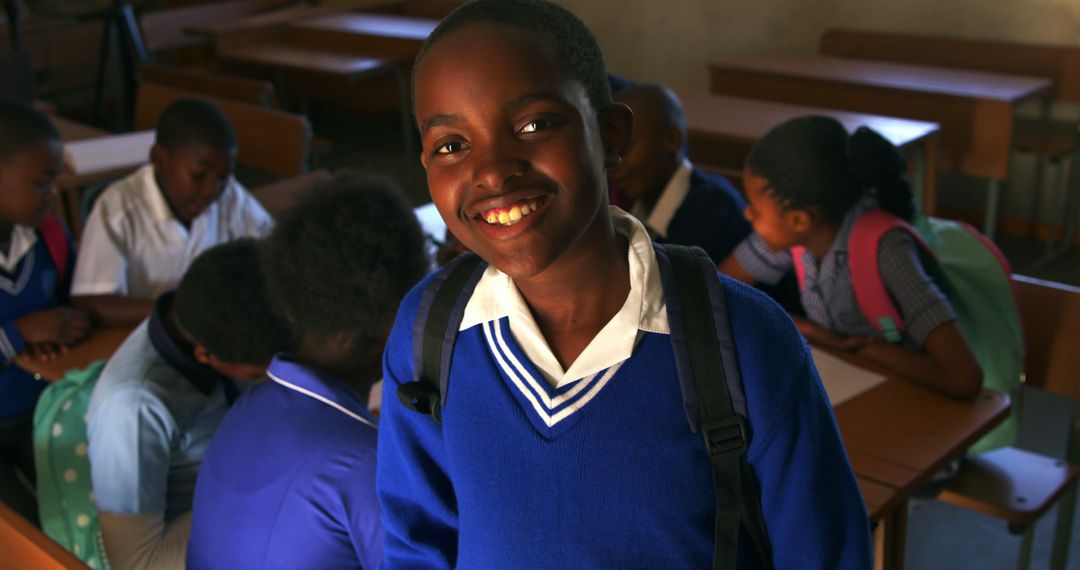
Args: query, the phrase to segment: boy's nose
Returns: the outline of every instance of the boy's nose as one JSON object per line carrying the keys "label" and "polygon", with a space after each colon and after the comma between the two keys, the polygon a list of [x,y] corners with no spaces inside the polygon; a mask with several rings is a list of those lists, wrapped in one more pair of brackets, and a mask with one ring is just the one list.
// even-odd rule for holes
{"label": "boy's nose", "polygon": [[524,173],[527,167],[525,161],[500,148],[495,148],[486,152],[474,153],[475,167],[473,175],[474,184],[479,187],[483,187],[490,190],[499,190],[511,179]]}
{"label": "boy's nose", "polygon": [[749,206],[743,208],[743,215],[745,219],[749,222],[753,222],[753,219]]}

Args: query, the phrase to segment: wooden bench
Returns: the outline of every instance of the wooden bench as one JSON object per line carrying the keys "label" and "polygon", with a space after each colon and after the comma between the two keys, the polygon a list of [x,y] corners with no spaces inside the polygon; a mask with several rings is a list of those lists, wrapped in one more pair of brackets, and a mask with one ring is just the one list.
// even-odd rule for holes
{"label": "wooden bench", "polygon": [[279,104],[273,86],[269,81],[239,76],[203,69],[197,69],[155,64],[145,64],[138,67],[142,80],[160,85],[173,87],[206,95],[269,108],[278,108]]}
{"label": "wooden bench", "polygon": [[231,122],[236,133],[238,150],[238,163],[284,177],[295,176],[306,172],[311,135],[311,126],[304,116],[237,102],[162,85],[144,82],[139,87],[134,120],[136,129],[154,128],[162,112],[175,100],[188,97],[205,99],[218,106]]}
{"label": "wooden bench", "polygon": [[139,24],[147,49],[156,56],[171,55],[165,53],[179,50],[198,50],[212,45],[208,38],[189,34],[186,30],[193,26],[223,20],[238,18],[285,4],[289,0],[232,0],[225,2],[209,2],[197,5],[174,7],[145,12],[139,16]]}
{"label": "wooden bench", "polygon": [[1005,520],[1012,531],[1023,533],[1020,563],[1025,568],[1033,546],[1035,523],[1055,504],[1060,503],[1051,559],[1051,569],[1066,568],[1076,498],[1080,456],[1080,364],[1080,289],[1020,276],[1013,276],[1020,300],[1025,335],[1026,359],[1025,373],[1027,385],[1073,399],[1073,409],[1066,461],[1011,447],[1002,448],[975,456],[964,462],[958,474],[938,497],[942,501]]}
{"label": "wooden bench", "polygon": [[46,535],[39,529],[14,511],[4,503],[0,503],[0,558],[3,568],[13,570],[65,570],[88,569],[89,567],[76,557]]}
{"label": "wooden bench", "polygon": [[324,169],[319,169],[308,173],[251,189],[251,193],[272,216],[276,217],[283,211],[287,209],[301,196],[320,183],[327,181],[332,178],[330,172]]}

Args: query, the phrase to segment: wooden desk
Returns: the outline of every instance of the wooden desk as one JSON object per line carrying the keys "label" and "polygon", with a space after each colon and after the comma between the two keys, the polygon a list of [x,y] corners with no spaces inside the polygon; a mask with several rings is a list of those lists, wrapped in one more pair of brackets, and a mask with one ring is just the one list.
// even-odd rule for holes
{"label": "wooden desk", "polygon": [[203,23],[188,27],[186,31],[191,34],[211,38],[219,49],[255,42],[279,39],[285,27],[296,22],[329,14],[367,9],[376,9],[392,7],[398,3],[394,0],[333,0],[314,5],[302,5],[225,20]]}
{"label": "wooden desk", "polygon": [[66,353],[51,361],[39,361],[25,354],[16,358],[16,364],[21,368],[32,373],[39,379],[54,381],[62,379],[66,371],[73,368],[82,368],[99,359],[108,359],[123,342],[133,329],[128,327],[112,327],[108,328],[93,329],[87,337],[78,344],[69,348]]}
{"label": "wooden desk", "polygon": [[89,567],[39,529],[3,503],[0,503],[0,560],[3,560],[3,567],[12,570],[62,570],[88,569]]}
{"label": "wooden desk", "polygon": [[338,13],[306,20],[290,25],[286,33],[289,41],[301,45],[361,53],[394,59],[410,64],[428,37],[438,24],[439,20],[383,14],[353,13]]}
{"label": "wooden desk", "polygon": [[[879,521],[879,528],[875,535],[875,566],[879,568],[902,569],[907,512],[907,501],[914,491],[928,482],[932,476],[951,462],[962,457],[968,447],[1007,417],[1011,404],[1008,397],[998,392],[984,390],[974,402],[961,402],[937,395],[906,381],[891,378],[833,408],[846,449],[872,520]],[[857,365],[875,368],[850,356],[833,354]]]}
{"label": "wooden desk", "polygon": [[112,133],[96,127],[50,114],[48,117],[51,123],[56,127],[60,134],[61,140],[65,143],[108,136]]}
{"label": "wooden desk", "polygon": [[989,179],[989,188],[984,231],[992,237],[997,213],[999,183],[1007,177],[1015,106],[1023,101],[1044,95],[1052,87],[1049,79],[1022,76],[820,56],[786,55],[753,55],[724,61],[711,65],[711,89],[713,93],[762,99],[787,103],[804,104],[936,122],[942,126],[939,168]]}
{"label": "wooden desk", "polygon": [[683,103],[687,122],[690,154],[696,161],[724,169],[741,171],[752,145],[774,127],[792,118],[807,115],[826,115],[836,118],[851,132],[861,126],[867,126],[879,132],[908,156],[914,193],[926,214],[933,214],[936,201],[936,165],[939,126],[934,123],[874,115],[724,96],[689,90],[677,92]]}
{"label": "wooden desk", "polygon": [[1080,46],[1026,44],[993,40],[983,40],[889,32],[837,29],[831,29],[822,34],[819,51],[825,55],[887,61],[961,69],[1035,76],[1051,79],[1053,87],[1049,95],[1053,100],[1080,102]]}
{"label": "wooden desk", "polygon": [[282,40],[271,42],[226,48],[219,51],[219,56],[223,61],[236,65],[269,68],[274,70],[279,100],[287,101],[283,75],[285,71],[322,75],[348,84],[388,74],[394,77],[398,90],[399,113],[406,156],[413,161],[418,154],[411,115],[409,86],[405,68],[392,59],[301,45]]}

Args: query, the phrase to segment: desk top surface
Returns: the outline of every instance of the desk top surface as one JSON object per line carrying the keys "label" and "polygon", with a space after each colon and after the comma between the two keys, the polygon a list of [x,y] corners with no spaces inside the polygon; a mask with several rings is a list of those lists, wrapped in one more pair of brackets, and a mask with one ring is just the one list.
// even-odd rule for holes
{"label": "desk top surface", "polygon": [[305,20],[291,25],[291,27],[317,31],[330,31],[377,37],[425,41],[438,24],[438,20],[423,18],[382,14],[354,13],[336,13]]}
{"label": "desk top surface", "polygon": [[387,59],[329,51],[324,49],[304,47],[283,42],[275,42],[234,47],[221,50],[219,55],[221,59],[238,63],[261,65],[328,74],[348,78],[394,64]]}
{"label": "desk top surface", "polygon": [[128,327],[110,327],[106,328],[93,329],[83,341],[69,348],[67,352],[52,361],[41,361],[24,354],[16,358],[16,365],[46,380],[55,381],[62,379],[67,370],[73,368],[84,368],[92,362],[102,359],[108,359],[123,342],[134,328]]}
{"label": "desk top surface", "polygon": [[701,91],[682,90],[677,93],[683,103],[689,131],[693,134],[738,139],[750,142],[758,140],[774,127],[789,119],[806,115],[825,115],[837,118],[851,133],[860,126],[867,126],[877,131],[900,149],[920,143],[940,130],[938,123],[829,109],[717,95]]}
{"label": "desk top surface", "polygon": [[337,0],[319,4],[315,6],[305,5],[293,6],[271,11],[258,13],[236,18],[202,23],[188,27],[186,31],[191,34],[214,38],[223,35],[268,27],[284,26],[298,21],[323,15],[388,5],[394,2],[386,0]]}
{"label": "desk top surface", "polygon": [[1013,104],[1048,91],[1052,86],[1052,81],[1046,78],[878,61],[853,59],[816,55],[787,55],[755,54],[726,60],[712,64],[711,69],[730,69],[764,73],[816,80],[821,80],[906,91],[1001,101]]}

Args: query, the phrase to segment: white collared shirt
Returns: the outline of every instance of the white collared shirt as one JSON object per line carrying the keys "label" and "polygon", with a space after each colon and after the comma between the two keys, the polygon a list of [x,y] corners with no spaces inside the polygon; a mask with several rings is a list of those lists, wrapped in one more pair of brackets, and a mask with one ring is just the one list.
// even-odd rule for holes
{"label": "white collared shirt", "polygon": [[232,177],[220,198],[213,203],[186,228],[172,213],[155,180],[153,166],[148,164],[106,189],[97,200],[83,230],[71,295],[122,295],[139,299],[152,299],[176,286],[193,259],[210,247],[246,236],[256,237],[268,231],[273,221],[265,209]]}
{"label": "white collared shirt", "polygon": [[492,266],[487,267],[465,309],[460,330],[465,330],[481,323],[508,317],[510,330],[519,346],[552,385],[557,388],[606,369],[629,358],[641,331],[670,334],[659,269],[650,237],[642,224],[621,209],[611,207],[615,231],[627,237],[629,242],[628,255],[631,289],[622,307],[592,340],[569,368],[564,370],[537,325],[526,302],[509,276]]}
{"label": "white collared shirt", "polygon": [[38,239],[36,231],[31,227],[20,225],[15,225],[12,230],[10,242],[10,245],[7,251],[0,251],[0,268],[9,274],[13,274],[18,264],[25,255],[31,251],[37,243]]}
{"label": "white collared shirt", "polygon": [[643,221],[652,233],[659,238],[666,238],[671,221],[688,194],[693,167],[689,160],[684,158],[671,177],[658,198],[651,212],[646,213],[643,201],[639,199],[634,204],[631,210],[634,216]]}

